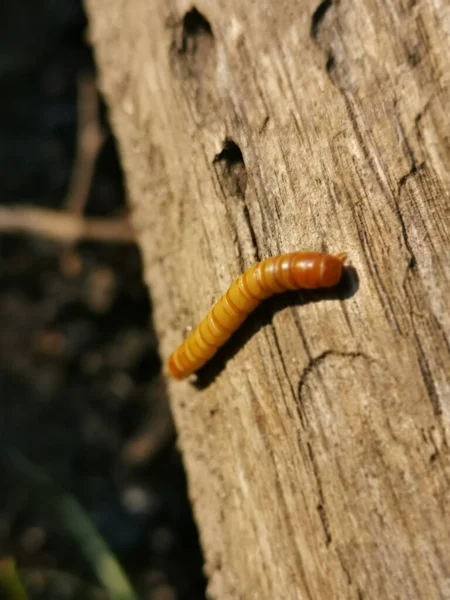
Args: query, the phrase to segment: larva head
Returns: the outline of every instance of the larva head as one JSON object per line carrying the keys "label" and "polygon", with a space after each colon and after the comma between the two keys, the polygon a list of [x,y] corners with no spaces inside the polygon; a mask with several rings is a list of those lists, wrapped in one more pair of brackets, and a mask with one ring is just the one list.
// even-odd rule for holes
{"label": "larva head", "polygon": [[346,253],[341,253],[337,255],[325,255],[322,266],[322,278],[321,287],[332,287],[338,284],[341,278],[343,270],[343,265],[346,258]]}
{"label": "larva head", "polygon": [[293,265],[292,275],[299,288],[311,289],[332,287],[338,284],[341,278],[343,269],[343,264],[346,258],[346,254],[342,253],[335,256],[317,252],[312,252],[308,253],[299,253]]}

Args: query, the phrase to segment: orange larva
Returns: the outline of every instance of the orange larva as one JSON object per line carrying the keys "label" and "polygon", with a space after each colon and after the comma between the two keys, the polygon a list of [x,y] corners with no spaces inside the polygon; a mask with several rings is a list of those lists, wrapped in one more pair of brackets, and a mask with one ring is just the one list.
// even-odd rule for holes
{"label": "orange larva", "polygon": [[196,371],[206,363],[239,327],[251,312],[265,299],[275,294],[289,290],[327,288],[335,286],[340,280],[346,255],[342,253],[335,256],[317,252],[296,252],[273,257],[258,263],[249,269],[234,282],[199,325],[168,359],[168,370],[175,379],[183,379]]}

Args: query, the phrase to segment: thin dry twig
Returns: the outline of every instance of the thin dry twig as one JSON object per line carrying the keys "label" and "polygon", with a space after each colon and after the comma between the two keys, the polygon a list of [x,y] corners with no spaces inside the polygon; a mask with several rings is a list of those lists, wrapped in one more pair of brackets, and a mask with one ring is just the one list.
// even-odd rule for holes
{"label": "thin dry twig", "polygon": [[127,218],[89,219],[82,216],[88,199],[94,173],[96,160],[105,138],[98,116],[99,101],[94,77],[83,75],[78,82],[78,128],[76,157],[64,205],[66,211],[62,212],[29,206],[12,207],[0,206],[0,233],[25,233],[45,237],[62,243],[69,246],[81,240],[89,240],[116,243],[135,243],[135,236]]}
{"label": "thin dry twig", "polygon": [[82,75],[78,81],[77,119],[78,123],[76,156],[68,188],[65,205],[68,212],[81,215],[87,202],[94,174],[97,157],[105,139],[105,135],[98,118],[99,100],[94,77]]}
{"label": "thin dry twig", "polygon": [[115,243],[135,243],[135,235],[129,222],[126,218],[96,219],[89,219],[69,213],[62,213],[55,211],[28,206],[24,207],[0,207],[0,233],[27,233],[44,237],[69,244],[82,240],[90,240]]}
{"label": "thin dry twig", "polygon": [[149,406],[149,412],[143,419],[141,426],[135,436],[129,441],[124,446],[121,453],[121,459],[126,466],[134,467],[144,464],[148,464],[162,449],[173,438],[175,431],[173,420],[169,405],[166,399],[165,381],[161,376],[152,381],[148,390]]}

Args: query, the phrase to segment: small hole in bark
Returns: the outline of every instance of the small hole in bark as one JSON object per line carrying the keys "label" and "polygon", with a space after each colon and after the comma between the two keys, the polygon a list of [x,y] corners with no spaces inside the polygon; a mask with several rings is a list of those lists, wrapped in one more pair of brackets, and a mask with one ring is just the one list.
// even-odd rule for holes
{"label": "small hole in bark", "polygon": [[417,262],[415,257],[413,256],[412,256],[409,261],[408,265],[408,269],[410,270],[414,270],[416,268]]}
{"label": "small hole in bark", "polygon": [[222,161],[230,168],[234,165],[241,163],[244,164],[243,156],[241,151],[239,147],[236,143],[231,140],[225,140],[223,149],[214,159],[214,163]]}
{"label": "small hole in bark", "polygon": [[[213,108],[213,88],[211,82],[213,82],[216,69],[215,41],[210,24],[206,19],[194,6],[192,9],[185,13],[184,17],[172,26],[173,41],[170,50],[170,62],[174,75],[185,83],[185,89],[195,114],[200,120],[204,114]],[[204,85],[198,84],[201,79]]]}
{"label": "small hole in bark", "polygon": [[213,35],[211,27],[209,23],[203,15],[194,7],[186,13],[183,19],[182,44],[181,43],[180,54],[195,54],[197,50],[197,39],[201,36],[207,36],[213,39]]}
{"label": "small hole in bark", "polygon": [[225,195],[230,196],[237,196],[244,197],[247,183],[247,175],[242,153],[238,145],[233,140],[225,140],[222,151],[216,155],[213,162],[220,184]]}
{"label": "small hole in bark", "polygon": [[328,74],[332,73],[335,67],[335,60],[333,55],[329,53],[326,64],[326,70]]}
{"label": "small hole in bark", "polygon": [[318,34],[320,25],[324,18],[326,13],[332,4],[332,0],[323,0],[319,5],[314,12],[312,16],[311,23],[310,35],[312,39],[316,39]]}

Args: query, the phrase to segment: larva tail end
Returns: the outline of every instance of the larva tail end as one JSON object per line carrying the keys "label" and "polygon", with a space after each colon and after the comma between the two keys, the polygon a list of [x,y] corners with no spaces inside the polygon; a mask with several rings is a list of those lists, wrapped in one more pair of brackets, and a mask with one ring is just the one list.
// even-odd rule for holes
{"label": "larva tail end", "polygon": [[174,355],[172,354],[169,358],[167,363],[167,367],[168,371],[173,378],[177,380],[180,380],[184,378],[184,375],[176,365],[174,359]]}
{"label": "larva tail end", "polygon": [[347,253],[343,252],[344,253],[339,253],[339,254],[334,257],[339,260],[343,265],[347,258]]}

